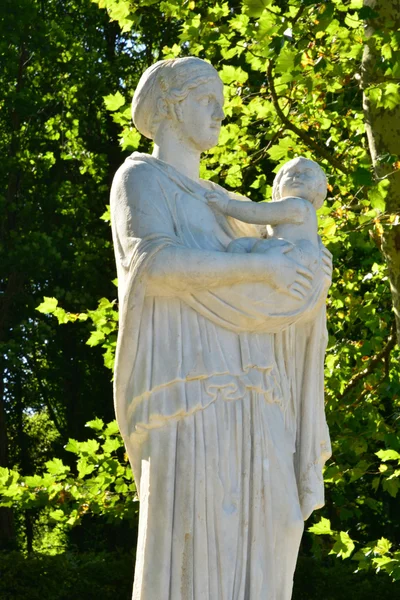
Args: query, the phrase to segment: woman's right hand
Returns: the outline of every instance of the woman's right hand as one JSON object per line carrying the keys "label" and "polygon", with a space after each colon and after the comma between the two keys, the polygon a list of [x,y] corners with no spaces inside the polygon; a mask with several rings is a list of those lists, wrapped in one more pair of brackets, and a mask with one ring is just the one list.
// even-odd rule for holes
{"label": "woman's right hand", "polygon": [[311,270],[290,258],[290,253],[294,248],[293,244],[284,240],[279,240],[280,243],[275,245],[266,251],[262,256],[268,259],[267,274],[266,278],[270,284],[277,288],[278,291],[285,293],[294,298],[301,300],[307,296],[312,286],[312,281],[314,276]]}

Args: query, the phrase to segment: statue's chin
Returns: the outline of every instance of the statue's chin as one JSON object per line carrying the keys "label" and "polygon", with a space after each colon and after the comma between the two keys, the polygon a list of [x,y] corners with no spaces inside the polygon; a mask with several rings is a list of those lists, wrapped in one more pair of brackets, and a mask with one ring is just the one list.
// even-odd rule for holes
{"label": "statue's chin", "polygon": [[211,133],[207,141],[206,140],[202,146],[202,150],[200,151],[204,152],[209,150],[214,147],[218,144],[219,138],[220,129],[213,129],[215,130],[211,130]]}

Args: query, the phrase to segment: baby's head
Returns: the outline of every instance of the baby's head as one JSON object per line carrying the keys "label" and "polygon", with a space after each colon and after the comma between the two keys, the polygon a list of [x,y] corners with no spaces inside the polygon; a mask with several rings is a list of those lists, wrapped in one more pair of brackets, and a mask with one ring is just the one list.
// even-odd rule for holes
{"label": "baby's head", "polygon": [[298,157],[287,162],[278,172],[273,183],[272,197],[273,201],[278,201],[285,197],[292,196],[304,198],[313,204],[314,208],[317,210],[321,207],[327,194],[327,179],[325,174],[321,167],[313,160],[302,157]]}

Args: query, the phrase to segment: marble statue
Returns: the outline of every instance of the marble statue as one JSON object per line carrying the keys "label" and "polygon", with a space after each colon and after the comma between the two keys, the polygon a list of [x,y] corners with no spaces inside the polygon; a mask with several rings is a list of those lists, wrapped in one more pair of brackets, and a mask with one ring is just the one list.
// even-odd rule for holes
{"label": "marble statue", "polygon": [[[117,419],[132,466],[141,503],[133,596],[137,600],[291,600],[293,575],[305,519],[324,502],[322,468],[331,451],[324,412],[323,365],[326,340],[325,301],[331,273],[331,257],[317,236],[315,210],[325,197],[327,183],[317,164],[302,158],[286,164],[275,180],[274,202],[258,205],[199,177],[200,154],[217,144],[223,117],[223,85],[216,70],[205,61],[192,57],[157,62],[144,73],[135,92],[132,107],[133,121],[140,133],[154,141],[153,154],[133,153],[116,173],[111,192],[112,228],[118,275],[120,323],[115,370],[115,404]],[[267,224],[267,239],[261,239],[261,225]]]}

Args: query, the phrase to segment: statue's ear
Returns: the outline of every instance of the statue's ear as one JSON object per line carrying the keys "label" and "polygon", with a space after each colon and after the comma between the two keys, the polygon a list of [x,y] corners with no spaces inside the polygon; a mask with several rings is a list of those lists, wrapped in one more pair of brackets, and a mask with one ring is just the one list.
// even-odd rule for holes
{"label": "statue's ear", "polygon": [[180,102],[175,102],[171,107],[171,112],[172,110],[176,118],[179,122],[182,122],[183,120],[183,114],[181,104]]}
{"label": "statue's ear", "polygon": [[168,108],[168,104],[164,98],[159,98],[157,101],[157,120],[162,120],[165,118],[169,118],[170,116]]}

